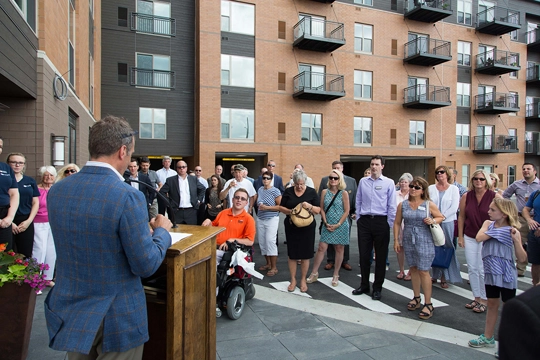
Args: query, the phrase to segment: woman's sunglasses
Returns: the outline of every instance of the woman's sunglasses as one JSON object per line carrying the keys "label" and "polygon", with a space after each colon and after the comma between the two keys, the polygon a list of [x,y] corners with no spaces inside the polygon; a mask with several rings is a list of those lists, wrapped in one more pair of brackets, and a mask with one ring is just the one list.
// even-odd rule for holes
{"label": "woman's sunglasses", "polygon": [[338,180],[341,178],[337,177],[329,176],[329,180]]}
{"label": "woman's sunglasses", "polygon": [[65,176],[66,175],[70,173],[72,174],[77,173],[77,170],[73,169],[66,169],[64,172]]}
{"label": "woman's sunglasses", "polygon": [[421,190],[422,188],[421,186],[415,185],[409,185],[409,188],[412,189],[414,188],[416,190]]}

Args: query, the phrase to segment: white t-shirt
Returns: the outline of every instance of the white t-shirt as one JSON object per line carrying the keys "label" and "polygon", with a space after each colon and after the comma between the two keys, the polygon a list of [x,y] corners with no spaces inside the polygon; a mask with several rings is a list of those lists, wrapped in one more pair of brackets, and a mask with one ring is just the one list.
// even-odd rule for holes
{"label": "white t-shirt", "polygon": [[[236,181],[236,185],[234,187],[230,188],[228,192],[229,200],[229,207],[232,207],[233,203],[232,203],[234,195],[234,194],[238,189],[243,188],[247,191],[250,198],[256,195],[256,192],[254,188],[252,183],[247,179],[243,179],[243,180],[239,182],[237,181],[233,178],[233,179],[227,181],[224,186],[224,190],[225,192],[229,185],[233,180]],[[249,209],[249,202],[250,204],[249,200],[245,207],[245,210],[248,211]]]}

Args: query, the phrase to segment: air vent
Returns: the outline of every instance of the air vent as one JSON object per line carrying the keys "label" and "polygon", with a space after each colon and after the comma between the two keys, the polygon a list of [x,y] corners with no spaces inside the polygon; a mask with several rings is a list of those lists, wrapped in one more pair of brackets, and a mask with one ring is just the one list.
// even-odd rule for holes
{"label": "air vent", "polygon": [[356,100],[355,105],[361,105],[361,102],[357,101]]}
{"label": "air vent", "polygon": [[361,58],[361,55],[357,55],[359,54],[355,55],[356,58]]}
{"label": "air vent", "polygon": [[228,37],[222,36],[221,39],[223,41],[227,41],[230,39]]}
{"label": "air vent", "polygon": [[222,95],[228,95],[229,93],[229,91],[223,90],[221,92]]}

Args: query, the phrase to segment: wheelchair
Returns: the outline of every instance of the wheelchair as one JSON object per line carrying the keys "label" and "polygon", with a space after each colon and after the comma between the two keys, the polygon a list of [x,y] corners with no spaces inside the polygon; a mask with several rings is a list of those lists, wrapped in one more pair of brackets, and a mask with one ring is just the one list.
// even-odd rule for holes
{"label": "wheelchair", "polygon": [[246,272],[241,266],[237,265],[233,267],[230,266],[233,254],[238,250],[247,253],[246,261],[253,262],[253,251],[251,246],[242,245],[235,242],[227,242],[228,246],[228,250],[224,254],[222,259],[218,265],[216,274],[217,286],[216,311],[216,317],[220,317],[225,310],[230,319],[235,320],[239,319],[243,312],[246,301],[252,299],[255,295],[256,291],[253,282],[252,276]]}

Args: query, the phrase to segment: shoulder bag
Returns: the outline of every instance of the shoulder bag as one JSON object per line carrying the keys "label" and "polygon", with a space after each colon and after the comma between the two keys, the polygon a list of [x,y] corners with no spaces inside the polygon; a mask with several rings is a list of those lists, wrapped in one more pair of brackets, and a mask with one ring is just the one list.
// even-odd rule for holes
{"label": "shoulder bag", "polygon": [[[435,246],[443,246],[445,243],[445,238],[444,233],[442,229],[439,224],[433,223],[435,224],[432,224],[428,225],[430,229],[432,235],[433,241]],[[430,202],[428,202],[426,208],[427,217],[431,217],[429,208]]]}
{"label": "shoulder bag", "polygon": [[[333,204],[335,199],[340,192],[342,190],[338,190],[338,192],[336,192],[327,208],[325,210],[325,214],[330,209]],[[323,222],[321,217],[321,222],[319,228],[319,234],[320,236],[322,232]]]}
{"label": "shoulder bag", "polygon": [[290,222],[294,224],[297,227],[304,227],[308,226],[313,222],[314,218],[312,214],[306,209],[302,207],[302,202],[296,206],[296,207],[291,210],[291,213],[289,218]]}

